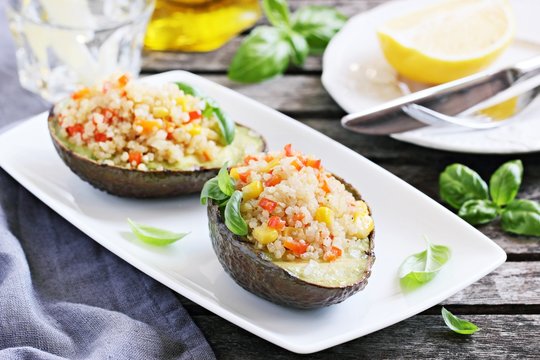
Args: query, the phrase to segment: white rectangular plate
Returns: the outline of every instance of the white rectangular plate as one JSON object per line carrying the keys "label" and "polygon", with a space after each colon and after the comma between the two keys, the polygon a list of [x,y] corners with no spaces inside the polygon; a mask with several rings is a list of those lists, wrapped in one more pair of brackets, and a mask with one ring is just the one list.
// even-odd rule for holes
{"label": "white rectangular plate", "polygon": [[[40,114],[0,135],[0,166],[45,203],[100,244],[161,283],[229,321],[277,345],[297,353],[311,353],[351,340],[391,325],[435,305],[489,273],[505,261],[506,255],[502,249],[474,228],[422,193],[370,161],[327,137],[278,112],[226,88],[191,73],[175,71],[149,77],[144,80],[154,83],[181,81],[190,83],[217,100],[233,119],[264,134],[270,149],[278,149],[291,142],[296,149],[322,158],[326,168],[344,178],[360,191],[373,210],[376,227],[375,251],[377,258],[367,288],[340,304],[318,310],[302,311],[278,306],[259,298],[244,290],[225,274],[213,251],[209,237],[205,207],[200,206],[197,195],[163,200],[140,200],[119,198],[97,190],[81,180],[64,165],[55,151],[47,132],[47,113]],[[424,234],[435,243],[447,245],[452,248],[452,259],[432,282],[412,293],[405,294],[400,290],[397,273],[399,266],[406,257],[425,248]],[[188,237],[166,248],[150,247],[131,237],[126,221],[127,217],[143,223],[178,231],[192,231]]]}

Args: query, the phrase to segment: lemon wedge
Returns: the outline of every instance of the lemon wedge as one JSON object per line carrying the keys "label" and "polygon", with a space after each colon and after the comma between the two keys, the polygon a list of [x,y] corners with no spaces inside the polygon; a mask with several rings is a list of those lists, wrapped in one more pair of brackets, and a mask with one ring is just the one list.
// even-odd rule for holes
{"label": "lemon wedge", "polygon": [[474,73],[486,67],[498,57],[509,44],[513,37],[515,25],[510,4],[505,0],[447,0],[417,11],[391,20],[384,24],[376,31],[384,54],[388,62],[402,75],[412,80],[430,84],[438,84],[454,80]]}

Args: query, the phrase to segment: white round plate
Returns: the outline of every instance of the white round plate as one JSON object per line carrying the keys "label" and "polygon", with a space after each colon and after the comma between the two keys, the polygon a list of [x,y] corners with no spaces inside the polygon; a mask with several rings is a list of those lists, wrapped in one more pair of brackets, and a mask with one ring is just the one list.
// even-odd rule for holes
{"label": "white round plate", "polygon": [[[404,95],[399,86],[397,74],[385,60],[376,37],[376,28],[387,20],[433,3],[433,0],[396,0],[352,17],[328,45],[323,58],[323,68],[322,81],[325,88],[339,105],[349,113],[365,110]],[[540,101],[536,101],[520,114],[518,120],[506,126],[488,130],[473,130],[451,125],[424,128],[403,133],[390,135],[396,139],[431,148],[458,152],[496,154],[507,154],[540,151]],[[515,40],[504,53],[491,67],[497,68],[540,55],[540,22],[537,17],[540,12],[540,0],[514,0],[510,2],[514,11],[517,26]]]}

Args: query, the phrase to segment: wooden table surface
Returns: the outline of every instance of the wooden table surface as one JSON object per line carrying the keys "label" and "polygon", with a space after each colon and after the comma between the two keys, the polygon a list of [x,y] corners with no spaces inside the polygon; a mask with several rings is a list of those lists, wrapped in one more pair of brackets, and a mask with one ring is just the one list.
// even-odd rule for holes
{"label": "wooden table surface", "polygon": [[[485,234],[501,246],[508,254],[508,261],[486,277],[441,303],[452,312],[476,323],[482,330],[472,336],[462,336],[448,330],[442,320],[439,305],[409,319],[377,332],[318,353],[302,356],[284,350],[234,325],[180,296],[182,302],[205,335],[219,359],[268,359],[299,358],[327,359],[337,356],[341,359],[374,358],[456,358],[460,357],[507,358],[540,358],[540,239],[507,234],[501,231],[498,223],[478,227]],[[321,69],[321,57],[310,57],[303,69],[290,69],[285,76],[257,85],[236,84],[227,79],[226,69],[242,37],[238,37],[217,51],[199,54],[147,52],[144,58],[143,73],[149,74],[176,69],[188,70],[240,92],[288,115],[325,134],[373,161],[438,201],[438,176],[445,166],[455,162],[463,163],[477,170],[485,180],[503,162],[516,158],[522,159],[525,167],[524,181],[519,197],[540,200],[540,153],[504,156],[470,155],[438,151],[399,142],[388,137],[373,137],[356,134],[343,129],[338,122],[344,113],[325,91],[320,81]],[[307,4],[334,5],[344,13],[350,16],[376,6],[385,1],[359,0],[289,0],[292,8]]]}

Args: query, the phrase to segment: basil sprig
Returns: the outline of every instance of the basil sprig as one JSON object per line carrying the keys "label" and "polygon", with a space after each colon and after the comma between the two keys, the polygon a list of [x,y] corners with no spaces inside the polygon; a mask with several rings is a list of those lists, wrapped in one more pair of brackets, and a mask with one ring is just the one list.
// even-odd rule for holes
{"label": "basil sprig", "polygon": [[269,79],[283,73],[289,65],[290,60],[295,65],[299,66],[303,65],[309,53],[314,54],[321,54],[331,39],[341,28],[348,19],[334,8],[322,6],[304,6],[291,15],[286,0],[263,0],[263,8],[267,18],[272,26],[258,26],[243,41],[233,58],[228,71],[228,75],[231,80],[246,83],[254,83]]}
{"label": "basil sprig", "polygon": [[185,94],[190,95],[201,98],[205,101],[205,108],[203,112],[203,116],[208,117],[215,116],[217,120],[220,131],[224,141],[228,146],[233,142],[235,135],[235,124],[233,120],[225,114],[217,103],[217,102],[210,98],[203,96],[201,92],[196,88],[188,84],[180,82],[176,82],[176,84],[180,90],[182,90]]}
{"label": "basil sprig", "polygon": [[222,210],[225,220],[225,224],[230,231],[237,235],[245,236],[248,232],[248,228],[247,224],[241,215],[240,208],[243,195],[241,191],[235,189],[235,182],[230,176],[227,167],[228,163],[225,163],[216,177],[211,179],[206,182],[201,192],[200,200],[203,205],[207,203],[208,199],[211,199],[217,202]]}
{"label": "basil sprig", "polygon": [[426,239],[427,247],[424,251],[408,256],[400,267],[399,274],[401,286],[406,290],[412,290],[432,280],[438,273],[442,267],[446,264],[450,257],[451,253],[450,249],[447,246],[432,244]]}
{"label": "basil sprig", "polygon": [[173,243],[181,239],[190,233],[181,233],[173,232],[166,230],[141,224],[135,222],[128,218],[127,221],[129,224],[132,231],[137,238],[142,241],[149,244],[159,246],[165,246]]}
{"label": "basil sprig", "polygon": [[443,307],[441,311],[442,316],[444,321],[448,328],[457,333],[467,335],[473,334],[481,329],[471,322],[461,319],[454,315],[449,311]]}
{"label": "basil sprig", "polygon": [[489,182],[489,190],[485,181],[473,170],[461,164],[452,164],[446,168],[439,178],[440,195],[443,200],[458,211],[458,215],[473,225],[489,223],[500,216],[502,229],[508,232],[521,235],[540,236],[540,205],[537,201],[516,199],[523,177],[523,163],[519,160],[515,160],[504,163],[492,175]]}

